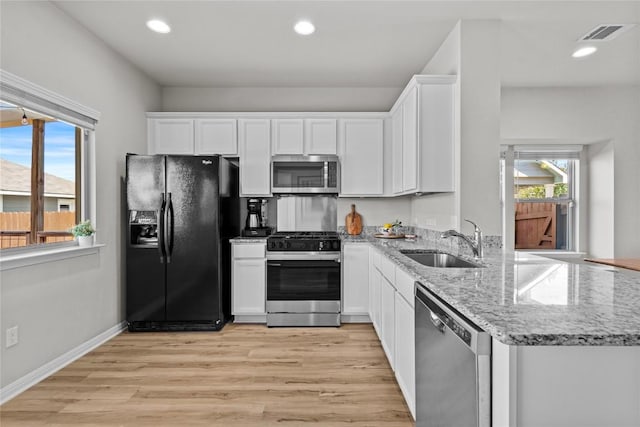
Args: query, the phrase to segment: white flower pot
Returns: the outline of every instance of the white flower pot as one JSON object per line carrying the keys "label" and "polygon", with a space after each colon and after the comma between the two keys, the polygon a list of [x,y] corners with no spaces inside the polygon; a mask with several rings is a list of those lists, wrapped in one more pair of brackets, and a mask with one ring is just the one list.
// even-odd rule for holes
{"label": "white flower pot", "polygon": [[93,234],[89,236],[79,236],[77,237],[79,246],[84,247],[93,246],[94,238]]}

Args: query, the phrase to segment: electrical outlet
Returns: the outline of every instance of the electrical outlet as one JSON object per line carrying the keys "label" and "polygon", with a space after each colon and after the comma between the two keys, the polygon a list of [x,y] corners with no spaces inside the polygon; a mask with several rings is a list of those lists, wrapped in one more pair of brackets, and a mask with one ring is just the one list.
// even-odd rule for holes
{"label": "electrical outlet", "polygon": [[18,326],[14,326],[12,327],[7,329],[6,332],[6,347],[8,348],[18,344]]}

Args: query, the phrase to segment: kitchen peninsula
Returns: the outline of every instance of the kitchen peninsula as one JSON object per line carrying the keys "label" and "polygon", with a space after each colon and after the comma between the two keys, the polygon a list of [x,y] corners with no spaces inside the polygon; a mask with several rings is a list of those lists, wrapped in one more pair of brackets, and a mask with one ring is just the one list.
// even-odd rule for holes
{"label": "kitchen peninsula", "polygon": [[401,253],[400,249],[433,248],[442,249],[443,240],[419,240],[415,243],[402,241],[383,241],[370,237],[344,237],[345,251],[351,246],[369,245],[369,250],[383,258],[382,265],[393,263],[398,292],[402,292],[399,276],[404,274],[421,283],[447,303],[492,336],[492,412],[493,426],[585,426],[590,425],[627,426],[640,424],[640,314],[637,309],[640,305],[640,274],[604,266],[566,263],[525,253],[505,253],[497,249],[486,250],[482,268],[454,269],[422,266]]}

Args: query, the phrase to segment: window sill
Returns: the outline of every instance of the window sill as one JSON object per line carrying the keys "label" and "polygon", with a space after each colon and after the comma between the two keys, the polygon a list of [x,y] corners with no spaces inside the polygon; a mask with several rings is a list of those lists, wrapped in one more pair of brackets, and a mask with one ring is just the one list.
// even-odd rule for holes
{"label": "window sill", "polygon": [[99,253],[100,248],[105,247],[105,244],[94,244],[93,246],[85,247],[81,247],[77,245],[73,245],[54,248],[49,248],[37,249],[14,254],[0,256],[0,271],[25,267],[33,265],[52,262],[67,259],[90,255]]}

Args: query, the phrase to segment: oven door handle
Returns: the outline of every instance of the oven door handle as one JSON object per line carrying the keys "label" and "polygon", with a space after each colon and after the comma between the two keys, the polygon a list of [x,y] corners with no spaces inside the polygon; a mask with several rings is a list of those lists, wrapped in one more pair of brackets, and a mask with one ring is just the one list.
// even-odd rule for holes
{"label": "oven door handle", "polygon": [[267,266],[274,267],[280,267],[283,265],[280,263],[267,262]]}
{"label": "oven door handle", "polygon": [[271,253],[267,252],[266,259],[267,257],[267,261],[332,261],[340,263],[340,254],[330,254],[321,252],[317,252],[309,254],[302,254],[293,252],[285,253]]}

